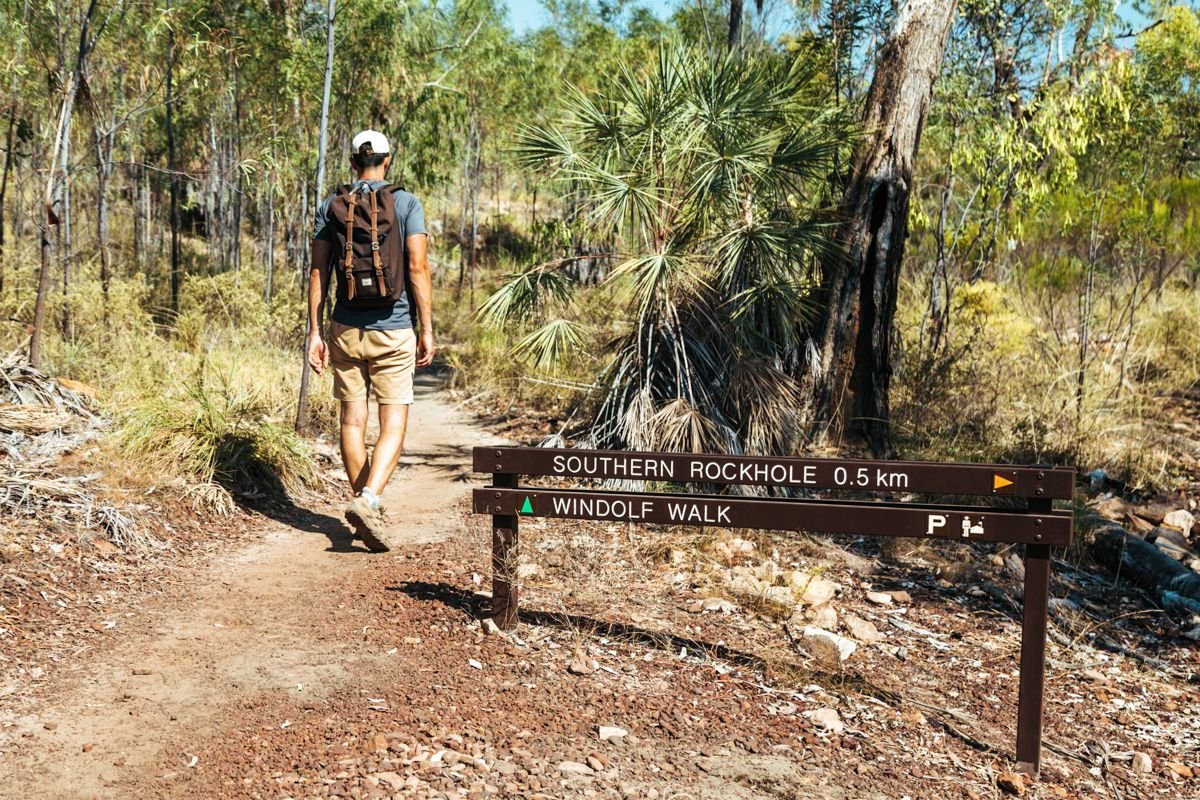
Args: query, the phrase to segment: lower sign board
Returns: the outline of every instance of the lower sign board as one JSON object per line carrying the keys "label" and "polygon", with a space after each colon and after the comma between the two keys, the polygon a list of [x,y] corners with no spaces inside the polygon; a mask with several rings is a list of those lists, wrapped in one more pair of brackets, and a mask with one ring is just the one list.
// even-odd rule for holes
{"label": "lower sign board", "polygon": [[826,500],[752,499],[698,495],[672,495],[565,490],[488,488],[474,490],[474,510],[478,513],[521,516],[637,522],[849,534],[1056,545],[1070,545],[1074,521],[1070,512],[1015,512],[976,507],[930,506],[911,504],[834,502]]}

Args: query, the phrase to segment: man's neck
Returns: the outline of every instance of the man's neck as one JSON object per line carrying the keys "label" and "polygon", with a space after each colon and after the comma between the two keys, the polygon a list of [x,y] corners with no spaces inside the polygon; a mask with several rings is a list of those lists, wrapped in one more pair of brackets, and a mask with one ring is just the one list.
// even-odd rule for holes
{"label": "man's neck", "polygon": [[380,181],[385,179],[385,170],[382,168],[371,168],[357,174],[356,181]]}

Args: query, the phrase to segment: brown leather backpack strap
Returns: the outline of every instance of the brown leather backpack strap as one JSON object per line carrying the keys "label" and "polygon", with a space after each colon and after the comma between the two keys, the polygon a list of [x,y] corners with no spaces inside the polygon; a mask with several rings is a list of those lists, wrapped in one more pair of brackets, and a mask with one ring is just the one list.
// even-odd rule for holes
{"label": "brown leather backpack strap", "polygon": [[379,289],[380,296],[386,296],[389,292],[386,279],[383,272],[383,265],[381,257],[381,250],[378,233],[378,219],[379,215],[378,192],[373,189],[370,193],[370,209],[371,243],[372,257]]}
{"label": "brown leather backpack strap", "polygon": [[348,195],[347,203],[345,253],[344,251],[344,268],[348,300],[353,300],[357,294],[352,270],[353,262],[353,235],[357,193],[352,191]]}

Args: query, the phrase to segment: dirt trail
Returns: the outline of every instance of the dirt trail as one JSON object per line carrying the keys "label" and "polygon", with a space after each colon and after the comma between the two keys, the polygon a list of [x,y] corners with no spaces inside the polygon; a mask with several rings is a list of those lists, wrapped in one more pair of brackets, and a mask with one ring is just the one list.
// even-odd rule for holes
{"label": "dirt trail", "polygon": [[[111,636],[14,711],[0,713],[0,798],[248,797],[459,798],[511,797],[718,798],[876,798],[877,793],[831,784],[837,754],[808,749],[814,736],[800,715],[773,717],[772,698],[726,666],[682,661],[676,651],[636,642],[595,641],[615,667],[580,676],[568,662],[589,637],[572,622],[523,627],[524,641],[482,635],[478,621],[486,606],[489,522],[469,515],[470,448],[497,440],[442,397],[428,380],[418,390],[404,460],[385,496],[405,543],[387,555],[371,555],[353,541],[335,505],[281,514],[248,545],[232,546],[200,568],[183,567],[184,585],[131,610]],[[596,736],[600,725],[620,725],[628,735],[603,742]]]}
{"label": "dirt trail", "polygon": [[[159,599],[137,611],[141,623],[108,654],[88,665],[84,673],[5,731],[0,754],[0,796],[27,798],[125,796],[119,787],[131,777],[168,763],[186,770],[190,755],[172,749],[177,743],[219,733],[233,709],[262,692],[285,692],[302,702],[318,699],[353,678],[346,665],[361,658],[359,640],[342,634],[367,624],[355,614],[350,601],[365,569],[394,557],[369,555],[352,539],[337,507],[330,505],[268,527],[258,542],[222,557],[194,579],[191,592]],[[384,497],[405,544],[429,544],[444,540],[462,527],[462,515],[453,512],[467,491],[471,448],[495,439],[436,394],[436,384],[428,379],[419,385],[402,463]]]}

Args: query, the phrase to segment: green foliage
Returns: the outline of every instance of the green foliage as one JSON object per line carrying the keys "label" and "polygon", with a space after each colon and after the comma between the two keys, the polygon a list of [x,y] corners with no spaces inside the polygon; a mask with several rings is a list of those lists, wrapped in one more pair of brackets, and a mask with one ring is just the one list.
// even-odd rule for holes
{"label": "green foliage", "polygon": [[316,466],[305,444],[293,431],[270,420],[260,399],[247,386],[209,385],[203,367],[181,396],[162,396],[143,401],[130,411],[122,426],[121,443],[127,455],[143,457],[201,483],[217,483],[232,492],[246,495],[295,496],[316,485]]}
{"label": "green foliage", "polygon": [[[617,263],[601,286],[619,298],[624,314],[601,377],[603,391],[591,430],[598,443],[645,448],[680,447],[726,451],[780,452],[791,442],[787,417],[796,404],[777,405],[799,395],[794,376],[802,360],[816,259],[834,252],[821,214],[829,174],[848,151],[853,134],[844,116],[819,102],[812,64],[803,58],[766,54],[711,58],[688,49],[663,47],[645,71],[627,62],[606,84],[589,93],[572,89],[560,123],[523,128],[518,138],[518,159],[585,203],[590,238],[615,241]],[[483,305],[482,318],[493,325],[515,324],[534,318],[543,304],[561,309],[571,302],[560,277],[578,261],[569,257],[535,267],[512,278]],[[579,336],[559,319],[526,336],[516,349],[543,370],[569,354]]]}

